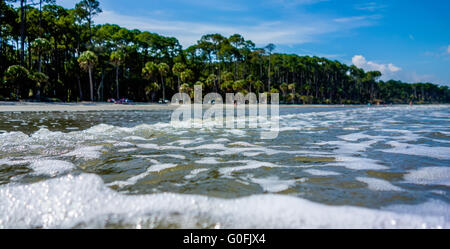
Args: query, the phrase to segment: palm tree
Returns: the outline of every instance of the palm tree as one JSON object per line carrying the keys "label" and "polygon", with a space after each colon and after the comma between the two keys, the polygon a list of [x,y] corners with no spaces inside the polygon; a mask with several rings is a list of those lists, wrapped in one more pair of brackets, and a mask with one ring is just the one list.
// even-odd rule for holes
{"label": "palm tree", "polygon": [[94,99],[94,89],[93,85],[92,72],[95,66],[98,62],[98,58],[93,51],[86,51],[82,53],[78,59],[79,64],[82,69],[88,71],[89,75],[90,85],[90,91],[91,101],[95,100]]}
{"label": "palm tree", "polygon": [[[152,62],[147,62],[142,70],[142,75],[145,79],[150,80],[153,78],[158,70],[158,68],[156,64]],[[155,88],[155,87],[153,85],[151,88],[153,92]]]}
{"label": "palm tree", "polygon": [[212,87],[212,86],[214,87],[214,91],[217,92],[217,86],[216,84],[217,78],[215,74],[210,74],[206,80],[206,83],[208,87]]}
{"label": "palm tree", "polygon": [[117,99],[120,99],[119,88],[119,67],[123,62],[125,59],[125,55],[122,50],[119,50],[112,52],[110,58],[111,63],[115,66],[116,70],[116,85],[117,91],[116,89],[117,95]]}
{"label": "palm tree", "polygon": [[194,74],[192,70],[190,69],[186,69],[185,71],[180,74],[181,81],[184,83],[188,83],[192,81],[194,78]]}
{"label": "palm tree", "polygon": [[263,82],[261,80],[257,80],[254,84],[254,88],[256,92],[256,93],[260,93],[263,88]]}
{"label": "palm tree", "polygon": [[185,70],[185,65],[181,63],[175,63],[175,64],[172,69],[173,73],[177,76],[178,80],[178,92],[180,92],[180,77],[181,73]]}
{"label": "palm tree", "polygon": [[184,83],[180,86],[180,93],[184,93],[189,94],[191,90],[190,86],[188,85],[190,84]]}
{"label": "palm tree", "polygon": [[290,93],[291,97],[292,103],[293,104],[295,103],[296,89],[296,85],[293,83],[288,85],[288,90],[291,91],[291,95]]}
{"label": "palm tree", "polygon": [[48,76],[43,73],[39,72],[34,73],[30,74],[30,78],[35,82],[37,90],[36,92],[36,96],[39,101],[41,98],[41,89],[43,84],[48,82],[49,78]]}
{"label": "palm tree", "polygon": [[27,82],[29,78],[29,72],[25,67],[18,65],[13,65],[8,68],[5,73],[5,78],[8,83],[10,83],[12,89],[13,88],[15,87],[16,92],[15,94],[17,99],[20,98],[21,90],[20,92],[21,85]]}
{"label": "palm tree", "polygon": [[288,89],[288,85],[287,83],[283,83],[280,85],[280,89],[282,92],[283,98],[286,103],[286,96]]}
{"label": "palm tree", "polygon": [[159,91],[160,87],[156,82],[154,82],[152,83],[145,88],[145,92],[147,96],[151,93],[151,100],[154,101],[155,92]]}
{"label": "palm tree", "polygon": [[31,45],[32,49],[33,50],[37,53],[38,57],[38,72],[40,73],[42,72],[42,68],[41,66],[42,62],[41,57],[49,51],[51,50],[51,45],[49,41],[47,39],[43,38],[38,38],[34,40]]}
{"label": "palm tree", "polygon": [[162,89],[163,95],[163,102],[165,103],[166,98],[165,95],[165,89],[164,78],[168,73],[170,71],[170,67],[165,63],[160,63],[158,66],[158,70],[160,74],[161,78]]}

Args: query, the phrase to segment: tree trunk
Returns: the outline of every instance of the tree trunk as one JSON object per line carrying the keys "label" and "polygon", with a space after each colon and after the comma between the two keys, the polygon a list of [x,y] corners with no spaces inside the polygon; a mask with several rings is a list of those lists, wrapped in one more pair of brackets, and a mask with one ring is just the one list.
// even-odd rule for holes
{"label": "tree trunk", "polygon": [[41,60],[42,55],[41,57],[41,52],[39,49],[38,56],[38,72],[41,73],[42,72],[41,67],[41,63],[42,65]]}
{"label": "tree trunk", "polygon": [[83,101],[83,94],[81,86],[81,82],[80,77],[81,76],[77,75],[77,80],[79,91],[80,97],[80,101]]}
{"label": "tree trunk", "polygon": [[20,34],[21,38],[21,46],[20,57],[20,61],[22,66],[25,66],[25,25],[25,10],[26,0],[21,0],[20,6],[21,20]]}
{"label": "tree trunk", "polygon": [[161,76],[162,88],[163,98],[163,102],[164,104],[166,99],[165,94],[165,89],[164,78],[162,74]]}
{"label": "tree trunk", "polygon": [[117,95],[117,99],[120,99],[119,84],[119,67],[117,64],[116,69],[116,79]]}
{"label": "tree trunk", "polygon": [[91,101],[94,101],[94,89],[93,84],[92,73],[92,69],[93,68],[89,67],[89,72],[90,88],[90,93]]}

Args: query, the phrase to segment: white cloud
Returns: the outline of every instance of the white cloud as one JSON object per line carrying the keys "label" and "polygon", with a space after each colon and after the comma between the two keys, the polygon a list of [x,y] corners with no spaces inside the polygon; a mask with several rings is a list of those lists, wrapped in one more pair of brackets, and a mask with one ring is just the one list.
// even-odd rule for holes
{"label": "white cloud", "polygon": [[450,45],[448,45],[447,52],[449,55],[450,53]]}
{"label": "white cloud", "polygon": [[376,63],[372,61],[367,61],[365,57],[361,55],[355,55],[352,59],[352,63],[356,66],[365,70],[366,71],[380,71],[383,75],[383,79],[393,78],[392,77],[393,75],[398,72],[402,70],[400,67],[398,67],[391,63],[387,64],[382,64]]}
{"label": "white cloud", "polygon": [[114,23],[126,28],[154,32],[166,36],[176,37],[184,47],[195,44],[203,35],[210,33],[220,33],[227,36],[237,33],[242,34],[245,38],[254,41],[258,46],[273,43],[281,45],[286,45],[299,44],[316,41],[320,35],[328,34],[350,29],[353,29],[361,26],[358,22],[341,24],[328,21],[330,20],[320,19],[308,16],[308,20],[296,20],[262,21],[254,20],[242,22],[239,25],[234,22],[210,23],[212,22],[192,21],[166,20],[163,18],[152,18],[136,16],[129,16],[120,14],[114,11],[104,10],[105,11],[94,19],[97,24]]}
{"label": "white cloud", "polygon": [[360,10],[364,10],[373,12],[377,10],[380,10],[386,8],[386,5],[382,5],[378,4],[375,2],[370,2],[368,3],[356,5],[356,9]]}
{"label": "white cloud", "polygon": [[368,21],[378,19],[382,17],[381,15],[364,15],[362,16],[356,16],[348,17],[338,18],[334,19],[335,22],[342,23],[357,22],[364,21]]}

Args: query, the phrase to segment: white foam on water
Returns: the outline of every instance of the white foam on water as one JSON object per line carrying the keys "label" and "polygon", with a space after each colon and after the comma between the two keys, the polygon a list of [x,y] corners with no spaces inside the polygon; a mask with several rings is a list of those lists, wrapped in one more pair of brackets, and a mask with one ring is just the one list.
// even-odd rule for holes
{"label": "white foam on water", "polygon": [[172,154],[165,154],[164,156],[177,159],[184,160],[186,159],[186,156],[182,155]]}
{"label": "white foam on water", "polygon": [[369,189],[375,191],[405,191],[401,188],[396,186],[385,180],[378,179],[374,178],[364,177],[357,177],[356,180],[367,184]]}
{"label": "white foam on water", "polygon": [[392,141],[387,143],[395,148],[381,150],[382,152],[411,155],[429,157],[440,159],[450,159],[450,147],[441,147],[435,146],[431,147],[431,146],[412,144],[403,143]]}
{"label": "white foam on water", "polygon": [[128,136],[123,138],[124,140],[139,141],[148,141],[152,139],[147,139],[142,137],[136,136]]}
{"label": "white foam on water", "polygon": [[223,144],[204,144],[199,146],[187,148],[186,150],[194,151],[201,150],[227,150],[228,148]]}
{"label": "white foam on water", "polygon": [[193,144],[199,142],[197,141],[192,139],[192,140],[185,139],[183,140],[179,140],[169,143],[169,145],[176,144],[183,146]]}
{"label": "white foam on water", "polygon": [[304,172],[305,172],[312,175],[317,176],[334,176],[341,175],[340,173],[336,172],[323,170],[313,169],[305,169]]}
{"label": "white foam on water", "polygon": [[127,142],[117,142],[112,144],[114,145],[112,146],[117,147],[130,147],[135,146],[134,144]]}
{"label": "white foam on water", "polygon": [[61,156],[74,156],[77,158],[81,158],[87,160],[97,159],[100,158],[101,154],[102,154],[101,151],[105,147],[101,146],[84,146],[86,147],[82,147],[78,148],[71,152],[67,153]]}
{"label": "white foam on water", "polygon": [[355,142],[363,139],[367,139],[375,141],[380,141],[385,139],[388,137],[382,136],[372,136],[364,133],[364,132],[361,132],[357,133],[353,133],[345,135],[339,136],[337,137],[344,140],[349,141]]}
{"label": "white foam on water", "polygon": [[167,164],[159,164],[151,166],[148,168],[147,172],[160,172],[167,169],[172,168],[177,166],[177,164],[165,163]]}
{"label": "white foam on water", "polygon": [[221,162],[217,160],[219,158],[213,157],[205,157],[203,158],[194,162],[197,164],[211,164],[211,165],[223,163],[224,162]]}
{"label": "white foam on water", "polygon": [[263,190],[267,192],[276,193],[281,192],[288,189],[296,183],[296,180],[282,180],[275,176],[271,176],[273,177],[261,178],[250,178],[251,181],[255,183],[260,185],[263,189]]}
{"label": "white foam on water", "polygon": [[24,158],[19,159],[5,158],[1,158],[0,161],[0,165],[6,165],[10,166],[21,165],[28,164],[33,159],[22,159]]}
{"label": "white foam on water", "polygon": [[134,157],[143,158],[157,158],[166,157],[178,159],[183,160],[187,158],[183,155],[173,154],[165,154],[163,155],[137,155]]}
{"label": "white foam on water", "polygon": [[381,129],[382,132],[395,133],[399,133],[403,135],[391,135],[390,138],[394,140],[406,142],[414,142],[424,137],[420,135],[413,132],[413,131],[401,129]]}
{"label": "white foam on water", "polygon": [[380,165],[378,161],[372,159],[359,157],[348,157],[340,156],[336,158],[337,162],[335,162],[325,165],[327,166],[331,165],[336,166],[340,166],[344,167],[348,169],[357,170],[384,170],[389,168],[383,165]]}
{"label": "white foam on water", "polygon": [[118,150],[119,153],[123,153],[136,151],[138,149],[134,148],[124,148],[126,149],[122,149]]}
{"label": "white foam on water", "polygon": [[217,139],[214,139],[213,142],[216,143],[223,143],[230,142],[230,140],[226,138],[221,138]]}
{"label": "white foam on water", "polygon": [[140,148],[148,149],[163,150],[186,150],[186,148],[177,146],[164,145],[152,144],[148,143],[146,144],[137,144],[136,146]]}
{"label": "white foam on water", "polygon": [[408,182],[415,184],[422,185],[435,185],[450,186],[450,167],[426,167],[413,171],[411,171],[403,177]]}
{"label": "white foam on water", "polygon": [[256,145],[246,142],[242,141],[238,141],[240,142],[236,142],[228,144],[228,146],[232,146],[247,147],[255,147]]}
{"label": "white foam on water", "polygon": [[333,150],[334,153],[346,155],[357,154],[361,152],[364,152],[374,144],[378,142],[380,140],[368,140],[370,141],[366,141],[355,143],[353,143],[345,141],[332,141],[316,143],[314,144],[319,145],[331,145],[334,147],[338,147],[334,149]]}
{"label": "white foam on water", "polygon": [[263,167],[267,167],[272,168],[281,167],[281,166],[268,162],[264,162],[253,160],[243,160],[239,161],[231,161],[227,163],[233,163],[246,164],[242,166],[227,167],[223,167],[219,169],[219,173],[223,174],[224,175],[229,175],[234,172],[239,171],[247,170],[251,169],[255,169]]}
{"label": "white foam on water", "polygon": [[183,178],[187,179],[191,179],[195,177],[199,174],[203,172],[209,171],[207,170],[209,169],[202,168],[200,169],[196,169],[191,171],[190,174],[187,175]]}
{"label": "white foam on water", "polygon": [[70,175],[33,184],[20,186],[12,184],[0,186],[0,228],[71,228],[75,227],[102,228],[112,224],[117,224],[133,227],[153,227],[174,224],[181,228],[196,228],[200,224],[208,224],[212,227],[236,228],[450,228],[449,205],[445,203],[436,204],[432,203],[414,206],[393,207],[392,210],[375,210],[357,207],[343,206],[330,206],[314,203],[297,197],[273,195],[260,195],[230,200],[179,194],[163,194],[132,196],[122,195],[106,187],[99,176],[87,174],[76,176]]}
{"label": "white foam on water", "polygon": [[38,175],[42,175],[55,176],[69,172],[76,168],[75,165],[69,162],[58,160],[38,160],[33,162],[28,166],[33,170],[33,174]]}

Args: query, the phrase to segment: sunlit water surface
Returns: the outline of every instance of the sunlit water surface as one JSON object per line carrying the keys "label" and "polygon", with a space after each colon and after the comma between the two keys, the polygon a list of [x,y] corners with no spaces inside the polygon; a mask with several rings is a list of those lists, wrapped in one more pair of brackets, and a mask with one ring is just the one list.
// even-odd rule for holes
{"label": "sunlit water surface", "polygon": [[205,129],[173,128],[169,123],[172,110],[157,111],[4,113],[0,114],[0,227],[9,228],[274,228],[450,228],[450,106],[399,106],[374,108],[281,108],[280,113],[280,132],[278,138],[271,140],[260,140],[261,129],[222,129],[211,126],[214,121],[204,121]]}

